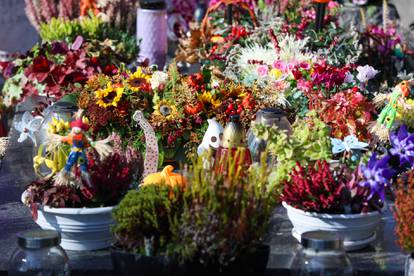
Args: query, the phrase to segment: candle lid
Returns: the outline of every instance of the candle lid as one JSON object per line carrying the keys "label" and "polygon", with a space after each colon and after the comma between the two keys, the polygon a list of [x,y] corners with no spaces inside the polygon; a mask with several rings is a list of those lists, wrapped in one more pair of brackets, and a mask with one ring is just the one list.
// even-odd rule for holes
{"label": "candle lid", "polygon": [[143,9],[160,10],[162,10],[166,8],[166,5],[165,0],[141,0],[139,1],[140,5],[140,8]]}
{"label": "candle lid", "polygon": [[21,232],[17,234],[18,245],[21,247],[31,249],[38,249],[48,247],[58,246],[60,243],[60,236],[58,232],[51,230],[28,230],[30,231]]}
{"label": "candle lid", "polygon": [[343,240],[338,234],[334,232],[324,231],[309,231],[311,232],[306,232],[301,235],[301,243],[304,248],[318,250],[341,250],[343,247]]}

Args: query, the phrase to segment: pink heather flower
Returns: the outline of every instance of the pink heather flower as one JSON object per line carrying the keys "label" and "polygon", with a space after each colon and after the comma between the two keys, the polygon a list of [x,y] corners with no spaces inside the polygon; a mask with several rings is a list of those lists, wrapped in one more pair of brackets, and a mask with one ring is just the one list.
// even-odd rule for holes
{"label": "pink heather flower", "polygon": [[261,66],[257,67],[257,71],[259,75],[263,77],[267,75],[269,71],[269,69],[267,65],[259,65]]}

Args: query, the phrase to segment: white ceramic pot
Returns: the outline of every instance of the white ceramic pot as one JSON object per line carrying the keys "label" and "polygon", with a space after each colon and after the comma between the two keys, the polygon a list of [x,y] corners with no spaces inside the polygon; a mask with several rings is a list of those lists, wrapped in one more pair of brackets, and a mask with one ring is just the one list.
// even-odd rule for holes
{"label": "white ceramic pot", "polygon": [[[309,231],[319,230],[336,232],[342,236],[344,240],[344,246],[347,251],[358,250],[368,245],[376,239],[376,231],[381,219],[382,215],[379,211],[359,214],[326,214],[306,212],[295,208],[284,202],[281,204],[287,209],[287,215],[293,226],[292,234],[299,242],[302,234]],[[383,210],[385,210],[385,205]]]}
{"label": "white ceramic pot", "polygon": [[112,217],[112,211],[114,207],[86,208],[51,208],[47,206],[43,206],[38,208],[38,217],[35,222],[43,229],[48,229],[55,230],[61,233],[61,246],[66,250],[73,250],[80,251],[101,249],[110,247],[113,241],[113,236],[109,228],[115,223]]}
{"label": "white ceramic pot", "polygon": [[414,252],[407,257],[407,258],[405,266],[405,276],[414,276]]}

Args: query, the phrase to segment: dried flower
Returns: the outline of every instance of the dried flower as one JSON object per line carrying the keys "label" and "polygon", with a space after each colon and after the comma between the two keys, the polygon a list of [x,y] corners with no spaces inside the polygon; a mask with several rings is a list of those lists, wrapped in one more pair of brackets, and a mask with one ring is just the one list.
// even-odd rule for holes
{"label": "dried flower", "polygon": [[396,188],[396,194],[394,214],[397,223],[396,226],[396,231],[398,238],[398,242],[401,247],[408,252],[412,252],[414,249],[414,186],[414,171],[410,170],[408,173],[401,176],[397,179]]}

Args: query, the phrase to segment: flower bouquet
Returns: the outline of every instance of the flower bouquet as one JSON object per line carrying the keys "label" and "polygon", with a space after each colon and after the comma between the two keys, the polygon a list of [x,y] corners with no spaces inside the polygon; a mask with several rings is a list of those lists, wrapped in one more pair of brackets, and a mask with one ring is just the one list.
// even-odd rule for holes
{"label": "flower bouquet", "polygon": [[208,119],[214,117],[222,124],[228,122],[230,115],[239,114],[246,129],[248,128],[258,107],[255,101],[251,90],[241,85],[237,85],[219,75],[215,76],[211,70],[204,70],[200,73],[187,76],[180,74],[174,62],[167,72],[158,71],[147,67],[138,67],[135,73],[125,70],[113,75],[98,74],[89,80],[77,97],[78,105],[85,110],[85,116],[89,119],[91,128],[95,130],[97,137],[105,138],[115,127],[123,138],[131,142],[142,151],[146,150],[142,132],[131,119],[133,111],[137,109],[142,111],[155,131],[158,141],[161,165],[164,160],[170,160],[176,158],[176,149],[185,148],[185,155],[180,157],[189,160],[194,155],[208,125]]}

